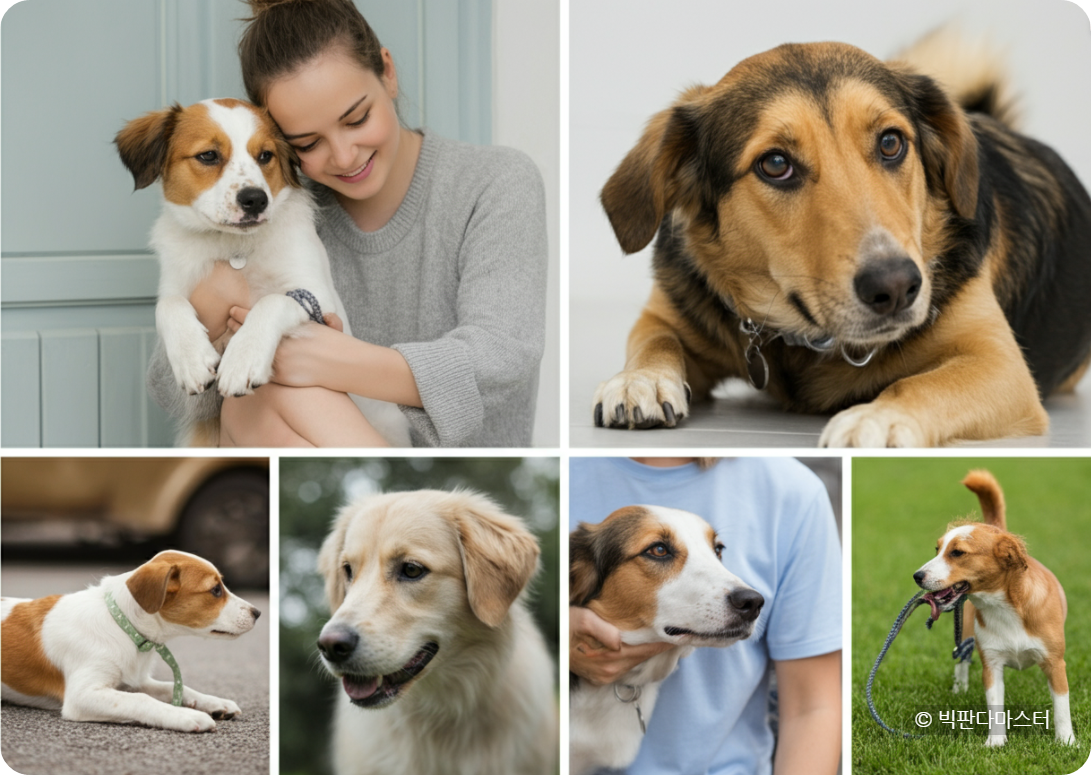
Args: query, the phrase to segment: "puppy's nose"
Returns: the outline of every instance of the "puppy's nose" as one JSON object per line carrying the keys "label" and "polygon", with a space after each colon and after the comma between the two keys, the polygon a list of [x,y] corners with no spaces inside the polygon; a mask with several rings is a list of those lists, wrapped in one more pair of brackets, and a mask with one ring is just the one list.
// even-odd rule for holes
{"label": "puppy's nose", "polygon": [[355,650],[359,641],[359,637],[355,630],[347,627],[338,626],[324,628],[317,643],[318,649],[329,662],[338,663],[347,659]]}
{"label": "puppy's nose", "polygon": [[248,187],[239,191],[236,198],[239,206],[246,214],[257,215],[263,212],[266,208],[268,204],[268,195],[261,189],[253,187]]}
{"label": "puppy's nose", "polygon": [[859,299],[877,314],[886,316],[895,314],[910,306],[915,300],[920,290],[922,282],[921,274],[916,264],[908,257],[880,259],[867,264],[854,278],[854,288]]}
{"label": "puppy's nose", "polygon": [[923,581],[926,575],[923,570],[919,570],[913,574],[913,578],[915,582],[920,586]]}
{"label": "puppy's nose", "polygon": [[250,610],[253,617],[255,621],[260,617],[261,611],[255,607],[251,607]]}
{"label": "puppy's nose", "polygon": [[745,621],[752,621],[757,618],[764,604],[764,599],[762,595],[753,589],[740,589],[732,592],[728,595],[727,600],[732,609]]}

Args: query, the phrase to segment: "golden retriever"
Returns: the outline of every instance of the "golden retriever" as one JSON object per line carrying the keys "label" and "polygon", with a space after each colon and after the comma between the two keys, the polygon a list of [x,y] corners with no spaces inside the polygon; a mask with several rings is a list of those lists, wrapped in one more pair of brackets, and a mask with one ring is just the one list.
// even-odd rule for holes
{"label": "golden retriever", "polygon": [[323,665],[343,683],[334,718],[333,759],[337,774],[390,773],[504,775],[543,775],[554,771],[559,749],[553,666],[544,641],[520,597],[537,570],[540,547],[518,518],[505,514],[486,496],[469,492],[414,491],[366,497],[343,508],[318,556],[332,615],[317,641]]}

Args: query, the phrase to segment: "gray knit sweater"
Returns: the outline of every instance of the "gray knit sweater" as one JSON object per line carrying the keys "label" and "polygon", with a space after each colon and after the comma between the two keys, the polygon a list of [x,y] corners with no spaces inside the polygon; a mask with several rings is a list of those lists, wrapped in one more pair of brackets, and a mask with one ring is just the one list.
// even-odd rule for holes
{"label": "gray knit sweater", "polygon": [[[424,408],[404,407],[414,446],[530,446],[544,336],[547,247],[544,189],[539,171],[525,154],[508,148],[475,146],[447,140],[426,131],[410,190],[392,219],[377,232],[362,232],[325,187],[318,191],[317,231],[329,254],[335,286],[344,303],[353,334],[361,340],[398,350],[410,365]],[[176,419],[214,416],[220,403],[215,390],[190,398],[176,385],[160,343],[149,366],[148,387],[154,399]]]}

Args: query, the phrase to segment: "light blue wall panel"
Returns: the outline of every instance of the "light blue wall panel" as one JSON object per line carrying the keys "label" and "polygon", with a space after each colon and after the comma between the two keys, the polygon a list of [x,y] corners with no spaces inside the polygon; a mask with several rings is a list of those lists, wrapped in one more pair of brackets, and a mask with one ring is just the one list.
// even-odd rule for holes
{"label": "light blue wall panel", "polygon": [[150,412],[161,412],[149,398],[143,379],[133,378],[145,374],[150,353],[147,344],[150,338],[154,346],[154,328],[121,328],[117,329],[99,329],[100,441],[102,447],[136,447],[169,445],[170,437],[153,441]]}
{"label": "light blue wall panel", "polygon": [[3,354],[3,368],[0,372],[0,394],[4,398],[0,410],[0,443],[5,447],[38,447],[41,443],[40,414],[40,352],[39,337],[36,332],[19,332],[11,333],[4,331],[0,340],[0,348]]}
{"label": "light blue wall panel", "polygon": [[47,331],[41,334],[42,381],[41,394],[42,446],[83,447],[99,447],[99,410],[98,337],[95,331],[61,331]]}

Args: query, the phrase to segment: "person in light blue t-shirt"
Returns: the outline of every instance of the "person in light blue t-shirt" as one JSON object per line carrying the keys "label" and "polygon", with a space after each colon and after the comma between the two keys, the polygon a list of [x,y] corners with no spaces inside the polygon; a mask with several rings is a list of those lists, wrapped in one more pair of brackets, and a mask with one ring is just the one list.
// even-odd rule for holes
{"label": "person in light blue t-shirt", "polygon": [[[818,478],[800,462],[787,458],[700,459],[690,458],[573,458],[570,467],[570,530],[580,522],[597,523],[619,507],[638,504],[672,507],[698,514],[714,526],[724,547],[723,565],[761,593],[766,601],[751,638],[727,648],[700,648],[680,662],[679,669],[664,682],[636,762],[627,769],[628,775],[726,775],[730,773],[836,773],[841,748],[841,550],[827,492]],[[570,607],[570,670],[582,679],[599,684],[610,682],[669,645],[621,646],[619,631],[586,608]],[[768,721],[770,663],[775,672],[779,699],[779,727],[774,766],[774,736]]]}

